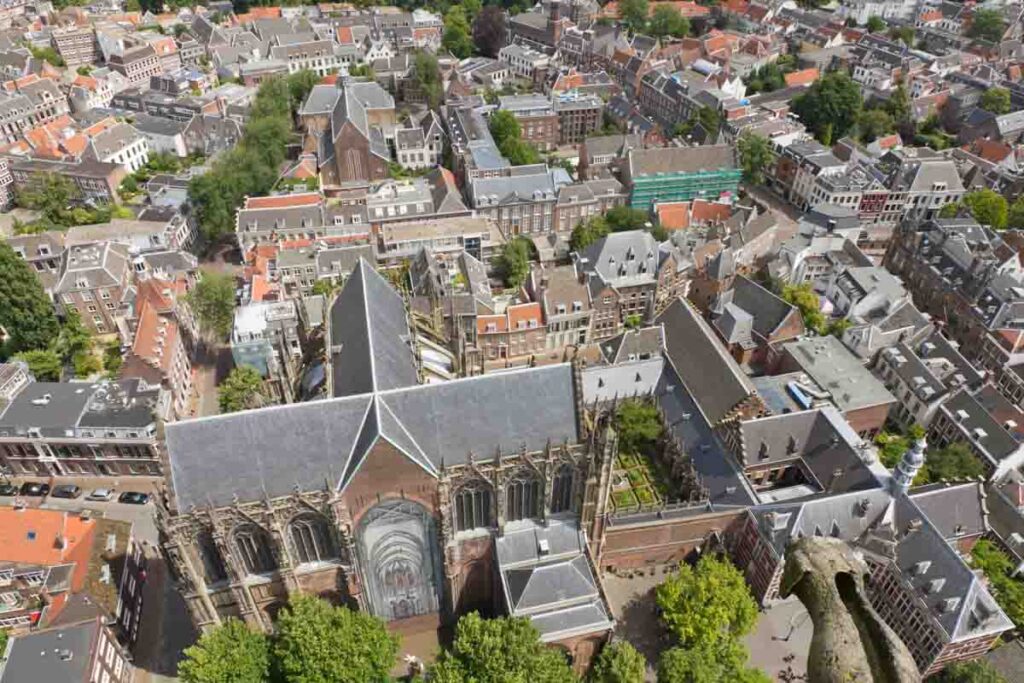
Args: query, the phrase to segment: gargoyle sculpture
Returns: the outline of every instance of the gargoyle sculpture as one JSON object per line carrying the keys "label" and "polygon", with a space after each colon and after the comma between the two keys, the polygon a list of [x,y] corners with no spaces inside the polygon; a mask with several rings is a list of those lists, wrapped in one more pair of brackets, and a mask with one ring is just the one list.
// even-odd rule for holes
{"label": "gargoyle sculpture", "polygon": [[863,578],[868,572],[867,566],[844,541],[833,538],[803,538],[788,545],[780,592],[783,598],[794,593],[809,612],[814,630],[808,660],[807,679],[809,683],[919,683],[921,678],[912,656],[904,643],[885,623],[870,605],[864,590]]}

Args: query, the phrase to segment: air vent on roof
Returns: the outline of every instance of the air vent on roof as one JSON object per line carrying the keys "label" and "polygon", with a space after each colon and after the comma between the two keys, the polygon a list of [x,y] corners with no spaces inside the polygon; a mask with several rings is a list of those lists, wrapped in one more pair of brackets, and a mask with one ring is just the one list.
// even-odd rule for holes
{"label": "air vent on roof", "polygon": [[45,406],[49,404],[52,399],[52,396],[49,392],[40,397],[31,401],[32,405],[41,406]]}

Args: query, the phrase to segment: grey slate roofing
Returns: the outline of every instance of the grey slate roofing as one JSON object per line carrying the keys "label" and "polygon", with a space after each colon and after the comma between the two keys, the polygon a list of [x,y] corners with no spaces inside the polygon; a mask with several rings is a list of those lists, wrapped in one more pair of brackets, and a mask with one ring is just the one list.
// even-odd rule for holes
{"label": "grey slate roofing", "polygon": [[632,359],[646,359],[652,356],[659,355],[665,344],[663,327],[659,326],[652,326],[636,330],[627,330],[614,338],[604,341],[601,345],[601,350],[607,362],[613,364]]}
{"label": "grey slate roofing", "polygon": [[716,424],[738,404],[755,392],[754,386],[721,344],[708,323],[684,300],[677,298],[656,320],[664,326],[666,341],[666,353],[673,367],[696,402],[704,416],[712,425]]}
{"label": "grey slate roofing", "polygon": [[[580,634],[608,631],[613,623],[604,605],[598,585],[585,552],[586,543],[582,532],[573,520],[554,518],[543,525],[531,521],[515,522],[508,525],[504,534],[494,541],[508,610],[513,616],[528,617],[540,632],[542,641],[548,642]],[[538,551],[542,541],[547,544],[548,552],[544,555]]]}
{"label": "grey slate roofing", "polygon": [[300,115],[329,114],[333,109],[338,98],[341,94],[341,90],[333,85],[319,84],[314,85],[302,106],[299,112]]}
{"label": "grey slate roofing", "polygon": [[656,279],[661,259],[661,253],[658,242],[646,230],[633,230],[612,233],[588,246],[578,258],[584,272],[595,273],[606,283],[616,287],[653,283]]}
{"label": "grey slate roofing", "polygon": [[720,304],[731,303],[752,316],[754,330],[761,336],[766,338],[773,334],[777,329],[796,309],[791,305],[765,288],[743,276],[736,276],[732,288],[723,293],[719,299]]}
{"label": "grey slate roofing", "polygon": [[627,160],[632,178],[636,177],[661,173],[695,173],[701,171],[713,171],[721,169],[731,169],[736,167],[736,161],[733,149],[730,145],[706,145],[694,147],[677,147],[642,149],[630,149]]}
{"label": "grey slate roofing", "polygon": [[143,430],[154,423],[153,410],[160,389],[141,390],[138,379],[126,379],[115,383],[61,382],[34,382],[27,385],[12,399],[0,416],[0,436],[26,435],[33,428],[45,437],[73,436],[80,427],[94,431],[106,428]]}
{"label": "grey slate roofing", "polygon": [[940,410],[948,415],[949,419],[968,435],[980,434],[976,430],[981,430],[985,433],[980,438],[972,435],[972,441],[989,459],[992,466],[998,465],[999,461],[1016,452],[1020,445],[1013,437],[984,407],[966,388],[960,388],[941,405]]}
{"label": "grey slate roofing", "polygon": [[404,304],[401,298],[373,268],[365,259],[361,259],[341,293],[332,305],[329,343],[333,366],[333,395],[338,397],[416,385],[418,378],[413,352],[408,344],[411,337]]}
{"label": "grey slate roofing", "polygon": [[9,646],[8,658],[2,669],[0,683],[26,683],[34,681],[50,683],[81,683],[90,679],[90,669],[93,663],[93,655],[102,627],[98,619],[74,625],[34,632],[14,638]]}
{"label": "grey slate roofing", "polygon": [[390,442],[425,470],[435,476],[444,463],[461,465],[472,457],[493,458],[498,449],[506,453],[542,450],[547,444],[578,441],[575,396],[571,366],[564,364],[475,377],[437,384],[418,385],[416,364],[403,337],[409,333],[402,298],[362,259],[331,309],[331,347],[335,365],[335,398],[171,423],[166,426],[166,438],[171,467],[171,478],[178,508],[229,505],[234,497],[246,500],[287,495],[295,489],[343,488],[359,470],[373,445],[381,438]]}
{"label": "grey slate roofing", "polygon": [[965,535],[980,535],[989,531],[985,485],[976,481],[954,485],[941,483],[913,488],[910,492],[910,496],[916,505],[928,518],[948,541],[953,541]]}
{"label": "grey slate roofing", "polygon": [[595,401],[604,402],[636,396],[642,396],[654,393],[661,378],[664,366],[664,360],[660,355],[646,360],[620,363],[612,365],[591,366],[582,371],[584,401],[588,405]]}

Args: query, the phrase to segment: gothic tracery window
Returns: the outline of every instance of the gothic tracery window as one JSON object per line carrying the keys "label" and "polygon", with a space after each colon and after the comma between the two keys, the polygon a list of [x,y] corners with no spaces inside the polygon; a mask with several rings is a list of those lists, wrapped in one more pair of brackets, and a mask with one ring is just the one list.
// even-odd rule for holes
{"label": "gothic tracery window", "polygon": [[491,500],[491,487],[484,482],[476,481],[464,485],[458,489],[454,496],[455,518],[456,531],[492,527]]}
{"label": "gothic tracery window", "polygon": [[207,583],[216,583],[227,578],[227,573],[218,548],[211,533],[205,530],[197,535],[196,543],[203,568],[204,578]]}
{"label": "gothic tracery window", "polygon": [[234,543],[242,566],[248,574],[256,574],[272,571],[277,567],[270,549],[270,541],[266,532],[254,525],[250,524],[240,528],[234,532]]}
{"label": "gothic tracery window", "polygon": [[552,487],[551,512],[555,513],[560,512],[568,511],[572,509],[572,494],[574,473],[572,465],[567,463],[558,468],[553,480]]}
{"label": "gothic tracery window", "polygon": [[326,520],[318,515],[312,514],[306,514],[294,519],[289,525],[289,534],[296,561],[300,563],[306,563],[324,561],[337,557]]}
{"label": "gothic tracery window", "polygon": [[511,521],[540,517],[541,484],[539,478],[531,473],[523,471],[516,475],[506,486],[506,520]]}

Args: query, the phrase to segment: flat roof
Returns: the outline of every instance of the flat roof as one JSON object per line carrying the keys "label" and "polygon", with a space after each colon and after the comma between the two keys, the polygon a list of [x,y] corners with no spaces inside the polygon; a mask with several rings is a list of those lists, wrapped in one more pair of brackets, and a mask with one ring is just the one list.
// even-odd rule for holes
{"label": "flat roof", "polygon": [[785,350],[820,387],[831,394],[833,402],[843,412],[894,402],[895,398],[877,378],[861,363],[860,359],[851,352],[834,336],[804,338],[784,345]]}

